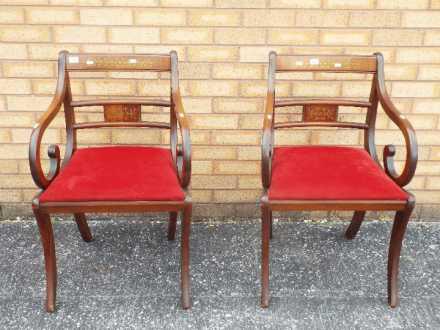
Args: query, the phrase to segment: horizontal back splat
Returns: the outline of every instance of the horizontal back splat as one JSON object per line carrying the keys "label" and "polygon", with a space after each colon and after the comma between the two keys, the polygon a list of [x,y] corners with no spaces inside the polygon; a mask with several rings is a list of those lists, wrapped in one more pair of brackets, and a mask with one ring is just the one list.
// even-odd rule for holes
{"label": "horizontal back splat", "polygon": [[141,105],[137,104],[109,104],[104,106],[104,118],[106,122],[137,122],[141,120]]}
{"label": "horizontal back splat", "polygon": [[303,121],[308,122],[333,122],[337,121],[338,113],[338,105],[320,104],[311,104],[303,106]]}

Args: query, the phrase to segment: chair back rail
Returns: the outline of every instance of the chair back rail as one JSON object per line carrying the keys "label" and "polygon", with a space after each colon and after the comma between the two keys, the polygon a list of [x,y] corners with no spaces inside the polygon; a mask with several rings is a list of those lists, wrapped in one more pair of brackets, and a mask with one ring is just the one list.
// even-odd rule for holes
{"label": "chair back rail", "polygon": [[322,98],[318,99],[314,98],[309,99],[303,98],[296,98],[292,99],[275,99],[275,107],[283,107],[305,105],[315,105],[319,104],[328,105],[334,105],[356,107],[370,107],[372,102],[366,101],[353,99],[335,98]]}
{"label": "chair back rail", "polygon": [[303,71],[339,72],[376,73],[376,56],[360,56],[338,55],[283,55],[281,56],[277,56],[276,61],[276,72]]}
{"label": "chair back rail", "polygon": [[73,125],[74,130],[81,129],[92,129],[97,128],[132,127],[142,128],[141,127],[149,128],[170,129],[170,124],[162,122],[150,122],[144,121],[134,122],[118,121],[113,122],[94,122],[78,123]]}
{"label": "chair back rail", "polygon": [[348,122],[339,122],[317,121],[307,122],[299,121],[294,121],[290,122],[286,122],[278,123],[274,124],[274,129],[280,129],[300,127],[334,127],[347,128],[364,129],[368,129],[368,125],[364,123]]}
{"label": "chair back rail", "polygon": [[170,100],[152,99],[96,99],[94,100],[81,100],[73,101],[69,104],[73,107],[82,107],[97,106],[101,106],[117,104],[134,104],[148,106],[170,107]]}
{"label": "chair back rail", "polygon": [[171,72],[171,63],[169,54],[143,54],[139,55],[123,54],[113,55],[115,54],[78,54],[70,53],[67,55],[66,68],[67,71],[146,71],[167,72]]}

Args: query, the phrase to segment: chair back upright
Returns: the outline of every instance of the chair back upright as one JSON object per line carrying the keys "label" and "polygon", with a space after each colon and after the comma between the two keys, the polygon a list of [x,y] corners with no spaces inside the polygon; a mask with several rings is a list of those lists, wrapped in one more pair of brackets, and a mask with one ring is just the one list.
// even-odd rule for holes
{"label": "chair back upright", "polygon": [[[272,102],[273,110],[273,129],[277,129],[313,127],[328,127],[360,129],[364,131],[364,144],[366,149],[377,162],[377,157],[374,145],[374,132],[378,103],[379,101],[376,88],[378,67],[377,57],[382,55],[378,54],[368,56],[358,55],[278,55],[272,51],[269,56],[268,89],[267,101]],[[312,72],[373,74],[369,98],[358,99],[334,97],[320,98],[312,97],[276,98],[275,91],[276,73]],[[339,107],[367,108],[365,122],[339,121]],[[300,107],[302,111],[295,121],[287,121],[275,122],[276,110],[285,107]]]}
{"label": "chair back upright", "polygon": [[[176,52],[172,51],[168,54],[91,54],[83,53],[79,54],[62,51],[59,56],[59,67],[58,79],[59,89],[62,90],[67,134],[66,153],[64,159],[64,163],[68,162],[76,149],[77,130],[118,127],[134,127],[153,128],[170,130],[171,147],[174,151],[177,140],[178,123],[171,95],[178,92],[178,61]],[[84,72],[134,72],[139,71],[160,72],[170,72],[170,97],[166,99],[143,98],[138,97],[83,99],[73,101],[69,73]],[[170,107],[170,123],[157,121],[142,121],[141,106]],[[104,114],[102,121],[91,121],[78,123],[75,119],[75,108],[101,106]]]}

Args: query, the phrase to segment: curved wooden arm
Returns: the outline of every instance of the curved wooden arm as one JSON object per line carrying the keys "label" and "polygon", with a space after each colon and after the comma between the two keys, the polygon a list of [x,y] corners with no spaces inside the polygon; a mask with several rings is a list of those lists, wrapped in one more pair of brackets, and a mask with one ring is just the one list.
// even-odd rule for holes
{"label": "curved wooden arm", "polygon": [[267,189],[270,187],[271,179],[271,173],[272,161],[274,138],[274,108],[273,103],[274,97],[274,93],[268,93],[266,101],[267,102],[263,125],[263,132],[261,145],[262,159],[261,167],[262,179],[263,188]]}
{"label": "curved wooden arm", "polygon": [[267,190],[270,186],[271,180],[273,148],[274,142],[274,115],[275,91],[274,87],[275,83],[276,56],[276,52],[270,52],[269,57],[268,80],[268,89],[266,101],[266,107],[263,124],[263,132],[261,145],[262,157],[261,167],[262,179],[262,183],[265,190]]}
{"label": "curved wooden arm", "polygon": [[404,136],[406,149],[406,158],[404,168],[400,176],[397,172],[394,165],[395,147],[394,145],[386,145],[383,151],[384,170],[399,186],[404,186],[408,184],[414,176],[418,159],[417,142],[415,132],[412,126],[406,117],[399,112],[392,102],[386,90],[384,75],[384,60],[382,54],[376,52],[377,62],[377,82],[376,86],[379,100],[385,112],[388,116],[399,128]]}
{"label": "curved wooden arm", "polygon": [[190,183],[191,175],[191,148],[190,131],[187,117],[184,111],[179,89],[178,91],[172,93],[172,104],[171,111],[173,112],[172,116],[177,120],[180,131],[182,142],[180,146],[177,143],[177,134],[173,132],[177,132],[177,124],[172,124],[172,134],[176,137],[171,139],[176,142],[172,143],[173,155],[175,159],[178,170],[178,175],[182,188],[186,189]]}
{"label": "curved wooden arm", "polygon": [[41,142],[43,136],[46,129],[59,111],[64,99],[66,89],[65,70],[65,52],[61,52],[59,56],[58,65],[58,77],[55,95],[47,110],[39,120],[35,126],[31,134],[29,148],[29,158],[30,170],[34,181],[38,187],[45,189],[57,175],[60,169],[60,151],[58,145],[50,145],[48,149],[48,154],[50,161],[50,167],[48,175],[46,176],[42,168],[40,156]]}
{"label": "curved wooden arm", "polygon": [[[170,110],[171,114],[171,119],[170,123],[171,129],[171,135],[170,140],[172,156],[176,164],[176,166],[180,183],[183,189],[187,188],[191,179],[191,149],[190,130],[188,120],[186,114],[185,114],[179,87],[178,74],[178,63],[177,54],[174,50],[170,52],[171,62],[171,106]],[[181,146],[178,145],[177,126],[179,126],[181,138]]]}

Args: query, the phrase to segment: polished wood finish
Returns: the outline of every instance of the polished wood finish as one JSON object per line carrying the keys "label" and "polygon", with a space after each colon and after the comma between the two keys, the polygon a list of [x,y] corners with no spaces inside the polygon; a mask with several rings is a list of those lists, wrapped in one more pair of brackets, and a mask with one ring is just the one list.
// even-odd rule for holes
{"label": "polished wood finish", "polygon": [[351,222],[345,233],[345,237],[350,240],[354,238],[358,232],[363,221],[366,213],[366,211],[355,211]]}
{"label": "polished wood finish", "polygon": [[[183,209],[182,202],[168,201],[102,201],[96,202],[92,201],[84,202],[46,202],[43,204],[39,204],[38,199],[34,199],[33,204],[37,207],[41,208],[43,207],[46,212],[53,213],[80,213],[82,209],[84,213],[121,212],[141,212],[147,210],[154,212],[179,211]],[[187,198],[187,202],[191,202],[188,196]]]}
{"label": "polished wood finish", "polygon": [[79,54],[69,53],[67,55],[66,68],[67,71],[146,71],[169,72],[171,68],[170,58],[169,54],[121,54],[117,55],[111,54]]}
{"label": "polished wood finish", "polygon": [[346,72],[368,73],[372,73],[376,72],[377,64],[375,56],[363,56],[341,55],[285,55],[276,57],[276,72],[297,71]]}
{"label": "polished wood finish", "polygon": [[312,98],[295,98],[293,99],[283,99],[275,100],[274,107],[283,107],[305,105],[316,105],[320,104],[325,105],[336,105],[340,106],[361,107],[370,107],[371,103],[367,101],[359,100],[355,99],[337,98],[318,98],[320,99]]}
{"label": "polished wood finish", "polygon": [[274,129],[292,128],[297,127],[335,127],[346,128],[367,129],[368,125],[364,123],[348,122],[339,122],[319,121],[315,121],[305,122],[296,121],[292,122],[283,122],[275,124],[274,125]]}
{"label": "polished wood finish", "polygon": [[72,129],[80,129],[97,128],[108,127],[106,128],[115,127],[136,127],[140,128],[143,127],[148,128],[170,129],[170,124],[163,122],[149,122],[145,121],[137,122],[115,121],[117,122],[90,122],[74,124]]}
{"label": "polished wood finish", "polygon": [[[190,138],[189,123],[183,107],[178,78],[178,66],[177,53],[173,50],[170,54],[171,60],[171,106],[170,117],[171,129],[170,142],[172,154],[175,161],[180,182],[183,188],[186,189],[190,183],[191,171],[191,147]],[[181,143],[178,142],[178,131],[180,129]]]}
{"label": "polished wood finish", "polygon": [[376,54],[378,67],[375,83],[377,96],[381,105],[385,112],[395,125],[397,125],[404,137],[406,150],[406,157],[403,171],[399,174],[395,168],[394,163],[395,149],[394,145],[386,145],[383,151],[383,158],[384,168],[387,174],[400,186],[404,186],[408,184],[414,176],[417,164],[418,156],[418,151],[415,131],[407,118],[402,114],[398,110],[392,102],[386,90],[384,74],[384,61],[383,56],[379,53]]}
{"label": "polished wood finish", "polygon": [[152,99],[141,99],[135,98],[137,99],[103,99],[85,100],[81,100],[73,101],[69,104],[73,107],[81,107],[100,106],[120,104],[127,104],[127,103],[139,105],[149,106],[170,107],[170,100]]}
{"label": "polished wood finish", "polygon": [[106,122],[139,122],[141,119],[141,106],[137,104],[110,104],[104,106],[104,118]]}
{"label": "polished wood finish", "polygon": [[[383,56],[379,53],[369,56],[324,56],[320,55],[300,56],[279,56],[272,51],[269,55],[268,88],[263,125],[261,174],[264,191],[261,199],[262,225],[261,307],[269,306],[269,242],[271,235],[271,211],[327,210],[342,210],[355,211],[352,221],[345,234],[347,239],[353,239],[358,232],[367,211],[396,211],[390,243],[388,267],[388,289],[389,305],[394,308],[398,303],[398,272],[400,251],[407,223],[415,204],[415,198],[408,192],[409,200],[268,200],[268,190],[270,189],[275,130],[298,127],[334,127],[364,129],[364,147],[374,161],[381,165],[376,153],[375,134],[375,125],[379,102],[385,112],[401,131],[405,139],[406,153],[405,164],[401,173],[397,173],[394,166],[395,147],[387,144],[383,151],[383,168],[386,174],[401,187],[407,185],[414,175],[417,163],[417,144],[414,130],[408,120],[397,109],[390,100],[385,88]],[[368,73],[372,74],[372,84],[369,101],[335,98],[320,99],[314,98],[275,99],[275,73],[287,71],[318,71]],[[277,123],[275,109],[288,106],[303,106],[305,113],[310,109],[324,109],[311,118],[303,117],[303,121]],[[365,107],[367,111],[365,123],[336,122],[336,106],[346,106]]]}
{"label": "polished wood finish", "polygon": [[[177,53],[173,51],[167,55],[120,55],[98,54],[72,54],[65,51],[59,53],[58,68],[58,79],[55,95],[48,109],[39,120],[32,131],[29,147],[29,161],[32,178],[41,191],[33,198],[32,205],[39,228],[45,256],[47,290],[46,311],[51,312],[55,311],[56,288],[56,263],[54,237],[49,214],[62,213],[73,213],[82,239],[88,242],[93,239],[84,213],[92,213],[163,212],[170,213],[169,239],[174,239],[175,234],[177,214],[182,212],[181,277],[181,301],[184,309],[190,308],[189,240],[191,220],[192,202],[187,192],[191,177],[191,145],[189,124],[183,106],[178,81],[178,64]],[[49,202],[41,203],[39,198],[41,194],[51,183],[70,160],[77,148],[77,130],[97,128],[103,127],[139,127],[165,129],[170,130],[170,150],[178,179],[185,194],[184,201],[95,201],[73,202]],[[171,72],[170,100],[159,100],[132,98],[124,99],[72,100],[69,71],[137,71],[142,70]],[[47,176],[43,171],[40,155],[42,138],[47,128],[60,110],[63,105],[66,125],[66,145],[64,157],[61,165],[60,148],[56,145],[49,145],[50,168]],[[140,105],[170,107],[170,123],[140,121]],[[106,121],[94,122],[76,123],[74,108],[87,106],[103,106]]]}
{"label": "polished wood finish", "polygon": [[349,211],[353,210],[364,211],[370,210],[381,211],[388,211],[401,210],[405,209],[407,203],[406,201],[388,200],[379,200],[375,201],[367,200],[293,200],[283,200],[269,201],[263,196],[261,200],[264,203],[270,204],[271,209],[275,211],[321,211],[342,210]]}
{"label": "polished wood finish", "polygon": [[274,238],[273,237],[273,215],[272,210],[269,210],[270,227],[270,239]]}
{"label": "polished wood finish", "polygon": [[[42,137],[46,129],[59,111],[64,102],[68,87],[67,86],[67,77],[65,69],[65,56],[66,52],[62,52],[59,57],[58,64],[58,77],[55,95],[50,104],[47,111],[43,115],[34,126],[30,139],[29,155],[30,169],[33,179],[37,186],[42,189],[46,188],[59,172],[60,168],[60,148],[56,145],[49,145],[48,154],[50,161],[50,169],[48,175],[46,176],[42,168],[40,154]],[[66,122],[68,114],[71,109],[69,106],[66,110]]]}
{"label": "polished wood finish", "polygon": [[75,221],[77,224],[78,229],[81,235],[81,236],[85,242],[90,242],[94,239],[93,238],[84,213],[75,213],[74,216]]}
{"label": "polished wood finish", "polygon": [[57,281],[57,271],[55,249],[55,245],[52,225],[49,214],[42,212],[34,208],[34,213],[37,223],[43,247],[44,259],[45,263],[46,279],[46,310],[49,312],[54,312],[55,310],[56,297]]}
{"label": "polished wood finish", "polygon": [[338,105],[322,104],[307,104],[309,105],[304,105],[303,110],[303,121],[308,122],[336,122],[338,118]]}
{"label": "polished wood finish", "polygon": [[415,199],[413,195],[410,195],[406,209],[401,211],[396,212],[396,213],[391,233],[388,261],[388,302],[391,307],[396,307],[399,303],[399,296],[398,292],[399,290],[398,283],[399,265],[401,249],[403,240],[408,222],[415,205]]}
{"label": "polished wood finish", "polygon": [[168,240],[175,240],[175,236],[177,220],[178,213],[176,212],[170,212],[169,215],[168,234]]}
{"label": "polished wood finish", "polygon": [[187,203],[184,208],[182,218],[181,252],[181,292],[182,290],[181,298],[181,302],[183,309],[188,309],[191,307],[190,288],[190,273],[189,268],[190,248],[189,244],[190,230],[192,211],[192,204]]}
{"label": "polished wood finish", "polygon": [[266,309],[269,305],[270,296],[269,289],[269,264],[270,242],[271,223],[270,218],[270,208],[263,204],[261,207],[262,215],[262,239],[261,262],[261,306]]}

